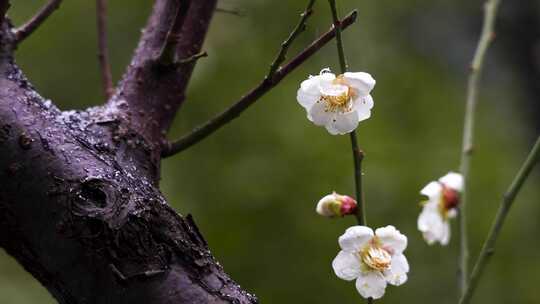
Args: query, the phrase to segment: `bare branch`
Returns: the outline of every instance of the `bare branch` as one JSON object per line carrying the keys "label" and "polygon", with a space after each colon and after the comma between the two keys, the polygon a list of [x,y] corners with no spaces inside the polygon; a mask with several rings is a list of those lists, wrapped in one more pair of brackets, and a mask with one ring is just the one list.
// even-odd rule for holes
{"label": "bare branch", "polygon": [[472,297],[485,268],[489,260],[494,254],[496,242],[502,228],[505,220],[516,197],[524,183],[529,176],[533,169],[540,159],[540,136],[538,136],[527,158],[504,195],[495,219],[492,225],[489,233],[483,245],[470,277],[470,281],[460,299],[459,304],[466,304],[470,303]]}
{"label": "bare branch", "polygon": [[108,53],[107,36],[107,0],[96,0],[97,33],[98,39],[98,57],[100,65],[101,74],[102,78],[102,84],[105,97],[108,99],[112,96],[114,90],[112,80],[111,70]]}
{"label": "bare branch", "polygon": [[240,17],[244,17],[246,15],[244,11],[239,9],[228,9],[220,7],[218,7],[217,9],[216,7],[216,12],[228,14],[233,15]]}
{"label": "bare branch", "polygon": [[209,56],[208,55],[206,51],[204,51],[199,53],[198,53],[187,58],[178,60],[177,63],[179,65],[190,63],[194,62],[201,58]]}
{"label": "bare branch", "polygon": [[329,0],[333,21],[333,24],[336,29],[336,41],[338,53],[339,62],[340,62],[341,73],[345,73],[348,69],[348,66],[346,61],[346,57],[345,57],[343,44],[341,36],[341,32],[339,24],[340,23],[337,11],[336,2],[335,0]]}
{"label": "bare branch", "polygon": [[483,64],[486,52],[494,36],[494,28],[499,4],[500,0],[486,0],[484,7],[484,18],[482,32],[473,58],[468,82],[465,115],[464,117],[463,140],[460,167],[460,172],[463,177],[463,188],[461,197],[459,217],[460,229],[460,252],[458,272],[459,282],[459,290],[462,297],[467,289],[469,275],[468,264],[469,255],[467,225],[467,205],[469,194],[469,173],[474,141],[474,131],[475,113],[480,74]]}
{"label": "bare branch", "polygon": [[286,58],[286,54],[289,48],[292,43],[300,33],[304,31],[306,27],[306,21],[311,15],[313,11],[312,9],[315,2],[315,0],[310,0],[306,8],[302,14],[301,13],[301,18],[295,28],[291,33],[287,39],[282,43],[280,51],[272,64],[271,64],[269,72],[266,77],[271,79],[279,67],[284,61]]}
{"label": "bare branch", "polygon": [[[192,1],[187,11],[178,16],[178,0],[156,0],[153,11],[145,28],[136,51],[128,68],[107,106],[113,111],[126,118],[132,128],[138,130],[149,143],[160,146],[175,116],[178,109],[185,99],[185,92],[197,60],[189,60],[177,66],[166,66],[157,60],[167,44],[167,49],[175,49],[174,59],[186,59],[201,52],[203,42],[216,6],[217,0],[204,0]],[[171,41],[168,37],[182,37],[176,41]]]}
{"label": "bare branch", "polygon": [[[335,36],[335,28],[333,28],[321,36],[283,67],[278,69],[271,78],[266,78],[248,93],[226,110],[195,129],[190,133],[165,147],[162,152],[163,157],[171,156],[186,149],[202,140],[238,116],[261,97],[278,84],[291,72],[314,54]],[[340,28],[345,29],[356,21],[357,12],[353,11],[340,22]]]}
{"label": "bare branch", "polygon": [[29,21],[17,29],[15,30],[16,40],[17,44],[21,42],[34,32],[56,9],[58,9],[62,1],[63,0],[50,0],[47,4],[42,7]]}

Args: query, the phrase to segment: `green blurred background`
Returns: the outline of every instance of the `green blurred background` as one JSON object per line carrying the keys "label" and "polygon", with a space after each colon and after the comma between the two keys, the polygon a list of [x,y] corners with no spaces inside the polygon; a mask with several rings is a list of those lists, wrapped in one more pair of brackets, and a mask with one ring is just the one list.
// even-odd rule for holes
{"label": "green blurred background", "polygon": [[[172,205],[182,214],[192,213],[216,256],[228,273],[246,289],[259,297],[261,303],[363,303],[352,283],[339,280],[332,272],[330,263],[338,251],[337,238],[347,227],[356,224],[352,218],[329,220],[314,214],[315,203],[321,196],[333,190],[351,195],[353,191],[352,162],[348,136],[332,136],[307,121],[304,110],[295,101],[297,87],[303,79],[325,67],[338,68],[334,42],[330,43],[238,119],[195,147],[163,162],[162,189]],[[418,192],[425,183],[458,168],[467,67],[473,52],[481,22],[481,1],[379,0],[375,1],[339,1],[341,14],[356,8],[360,11],[358,22],[343,34],[351,70],[369,71],[378,81],[373,94],[375,102],[372,118],[362,123],[358,130],[360,144],[367,154],[364,171],[368,221],[372,227],[393,224],[409,237],[409,246],[406,252],[411,268],[408,282],[401,287],[389,287],[385,296],[379,303],[456,303],[456,285],[457,237],[446,247],[426,245],[416,227],[420,197]],[[529,6],[527,12],[539,15],[535,0],[501,5],[500,34],[487,59],[487,69],[482,84],[477,120],[477,148],[473,163],[469,220],[472,259],[476,257],[504,191],[523,160],[539,129],[539,97],[534,87],[535,76],[520,54],[526,41],[540,38],[515,30],[516,6]],[[185,103],[169,136],[177,137],[226,107],[258,82],[267,70],[282,41],[296,23],[306,1],[221,0],[219,7],[242,10],[245,17],[216,13],[205,47],[210,57],[199,60]],[[93,1],[65,1],[60,9],[17,51],[17,61],[41,93],[64,109],[81,108],[102,103],[97,59],[94,7]],[[536,170],[518,197],[497,246],[497,253],[486,271],[475,298],[475,303],[540,303],[540,245],[538,235],[540,228],[540,176]],[[114,78],[119,78],[129,60],[150,9],[151,1],[109,1],[109,39]],[[0,304],[55,303],[47,291],[4,252],[0,250]],[[319,0],[307,30],[295,43],[290,53],[294,54],[330,27],[330,17],[327,2]],[[11,17],[15,24],[20,24],[34,13],[44,1],[12,1]]]}

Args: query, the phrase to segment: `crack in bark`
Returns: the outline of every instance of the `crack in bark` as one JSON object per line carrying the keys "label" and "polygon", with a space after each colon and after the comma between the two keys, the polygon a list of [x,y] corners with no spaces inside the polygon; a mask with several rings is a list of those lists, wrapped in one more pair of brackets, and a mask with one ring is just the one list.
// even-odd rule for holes
{"label": "crack in bark", "polygon": [[[106,105],[79,111],[61,112],[52,102],[41,97],[34,89],[14,62],[12,54],[16,40],[9,21],[0,24],[0,186],[0,245],[44,285],[60,303],[227,303],[250,304],[257,302],[256,298],[241,289],[224,271],[211,254],[205,241],[192,218],[179,215],[166,202],[158,188],[161,141],[181,101],[195,63],[187,63],[173,71],[160,71],[155,68],[153,59],[166,34],[161,32],[172,20],[167,9],[176,0],[157,0],[139,47],[115,97]],[[200,50],[216,0],[194,2],[187,14],[180,43],[177,48],[179,59],[191,56]]]}

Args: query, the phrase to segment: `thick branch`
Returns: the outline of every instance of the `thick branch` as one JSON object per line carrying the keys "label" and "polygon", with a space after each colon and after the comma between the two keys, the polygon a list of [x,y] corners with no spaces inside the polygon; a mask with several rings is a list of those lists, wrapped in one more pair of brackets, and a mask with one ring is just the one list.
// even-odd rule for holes
{"label": "thick branch", "polygon": [[[199,142],[238,116],[267,92],[273,88],[291,72],[314,54],[335,36],[335,28],[332,28],[316,40],[288,63],[284,66],[276,71],[272,78],[266,78],[248,93],[230,107],[204,124],[196,128],[190,133],[171,144],[163,150],[162,155],[165,157],[173,155]],[[341,29],[345,29],[350,25],[355,22],[357,15],[356,11],[353,11],[340,22]]]}
{"label": "thick branch", "polygon": [[47,4],[42,7],[39,12],[35,15],[26,23],[19,28],[15,30],[15,39],[17,43],[21,42],[34,32],[56,9],[58,9],[62,1],[63,0],[50,0]]}
{"label": "thick branch", "polygon": [[165,43],[157,59],[159,64],[168,65],[173,65],[176,61],[176,54],[177,50],[181,37],[183,25],[185,21],[189,8],[191,4],[191,0],[180,0],[176,10],[176,15],[172,26],[168,33],[166,38]]}
{"label": "thick branch", "polygon": [[156,165],[151,158],[151,148],[141,136],[120,118],[111,117],[107,109],[95,108],[85,111],[63,113],[38,95],[9,57],[1,56],[0,65],[0,185],[0,245],[45,286],[61,304],[87,303],[102,304],[109,303],[160,304],[227,303],[252,304],[257,301],[230,279],[212,257],[201,235],[191,219],[182,217],[168,206],[157,187],[154,174]]}
{"label": "thick branch", "polygon": [[495,252],[495,244],[502,228],[505,220],[515,199],[521,188],[540,158],[540,137],[539,135],[526,160],[512,182],[510,186],[504,195],[495,219],[477,260],[470,277],[470,281],[459,302],[461,304],[467,304],[469,303],[481,277],[484,269],[488,262]]}
{"label": "thick branch", "polygon": [[[173,68],[166,67],[156,61],[167,42],[168,33],[177,19],[178,0],[157,0],[132,61],[108,106],[114,112],[129,119],[131,127],[140,131],[147,141],[157,146],[161,146],[162,141],[172,122],[178,109],[184,100],[186,89],[195,65],[195,61],[188,62]],[[176,47],[176,58],[183,59],[188,58],[200,52],[211,18],[215,10],[217,0],[198,0],[191,4],[183,22],[180,37]]]}
{"label": "thick branch", "polygon": [[[192,218],[179,216],[166,202],[157,187],[160,148],[154,143],[156,130],[169,123],[163,105],[151,112],[154,94],[161,96],[185,88],[194,63],[186,63],[176,71],[158,71],[152,62],[166,34],[157,27],[168,14],[168,1],[157,0],[155,9],[138,50],[115,102],[83,111],[60,112],[54,105],[40,97],[14,62],[12,51],[15,38],[7,22],[0,24],[0,186],[0,245],[47,288],[61,304],[87,303],[182,304],[209,303],[224,304],[228,303],[253,304],[257,300],[245,292],[227,276],[212,256]],[[182,36],[186,38],[178,48],[182,59],[196,54],[202,43],[215,1],[197,1],[188,14]],[[146,109],[159,125],[146,127],[142,118],[134,115]],[[139,86],[142,77],[149,82]],[[183,84],[177,87],[178,74]],[[149,88],[147,95],[137,95]]]}
{"label": "thick branch", "polygon": [[460,256],[458,273],[459,279],[459,289],[462,296],[467,287],[469,274],[468,269],[469,250],[468,245],[467,222],[467,204],[469,193],[469,175],[471,158],[473,150],[474,138],[474,132],[475,112],[477,101],[477,94],[479,83],[479,79],[486,52],[494,36],[494,30],[495,22],[499,0],[489,0],[485,3],[484,10],[484,20],[481,35],[472,61],[471,70],[468,81],[466,105],[464,122],[463,137],[460,171],[464,180],[459,217],[460,227]]}
{"label": "thick branch", "polygon": [[10,1],[8,0],[0,0],[0,24],[2,24],[6,16],[6,14],[10,6]]}
{"label": "thick branch", "polygon": [[114,90],[113,86],[110,63],[109,64],[109,59],[107,39],[107,0],[96,0],[97,33],[98,39],[98,57],[100,65],[100,69],[102,78],[102,84],[104,95],[108,100],[112,95]]}

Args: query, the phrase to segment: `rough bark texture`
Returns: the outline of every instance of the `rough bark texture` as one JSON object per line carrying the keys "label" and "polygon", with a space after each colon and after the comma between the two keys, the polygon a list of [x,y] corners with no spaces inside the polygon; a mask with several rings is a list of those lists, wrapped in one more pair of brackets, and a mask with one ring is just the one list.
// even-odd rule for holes
{"label": "rough bark texture", "polygon": [[[178,215],[166,202],[158,188],[160,152],[163,137],[183,99],[185,89],[193,69],[193,63],[183,65],[176,69],[160,65],[155,61],[175,16],[177,1],[157,0],[132,62],[112,99],[106,105],[81,111],[61,112],[52,102],[41,97],[33,88],[14,61],[15,40],[8,18],[0,26],[0,245],[44,285],[60,303],[256,303],[256,299],[244,291],[226,275],[212,256],[205,241],[191,218]],[[200,51],[215,5],[215,0],[194,1],[187,13],[177,57],[182,58]]]}

